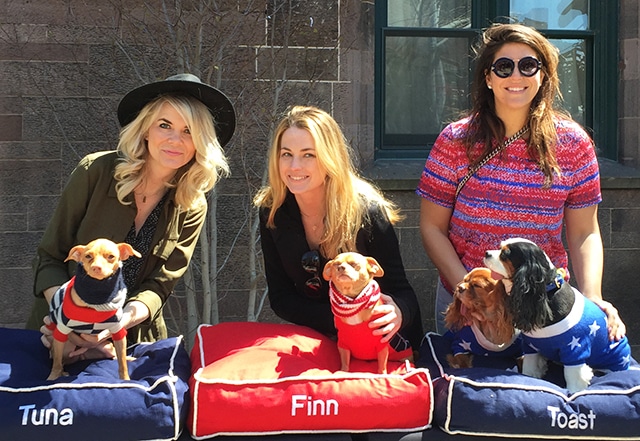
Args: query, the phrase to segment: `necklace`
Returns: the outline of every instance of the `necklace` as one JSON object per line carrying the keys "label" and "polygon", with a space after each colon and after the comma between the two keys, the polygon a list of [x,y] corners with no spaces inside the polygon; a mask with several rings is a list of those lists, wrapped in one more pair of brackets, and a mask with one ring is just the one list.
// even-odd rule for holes
{"label": "necklace", "polygon": [[307,226],[314,232],[323,224],[324,218],[324,214],[320,214],[310,215],[304,213],[304,212],[300,211],[303,219],[303,224],[308,224]]}
{"label": "necklace", "polygon": [[145,192],[135,192],[135,194],[142,197],[142,202],[143,204],[147,202],[147,197],[154,197],[166,191],[166,190],[165,186],[159,190],[155,192],[148,194],[143,193]]}

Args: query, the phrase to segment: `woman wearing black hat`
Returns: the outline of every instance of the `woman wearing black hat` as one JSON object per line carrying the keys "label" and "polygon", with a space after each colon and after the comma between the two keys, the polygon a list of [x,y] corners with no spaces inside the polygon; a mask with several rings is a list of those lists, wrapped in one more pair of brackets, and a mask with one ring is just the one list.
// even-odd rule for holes
{"label": "woman wearing black hat", "polygon": [[[235,127],[235,113],[231,103],[224,94],[189,74],[181,74],[134,89],[123,98],[118,109],[118,118],[122,128],[117,150],[91,154],[82,159],[71,175],[52,218],[39,245],[34,263],[34,292],[36,299],[26,328],[43,329],[45,346],[49,344],[50,334],[42,325],[48,318],[49,302],[57,288],[74,275],[75,266],[64,262],[71,247],[102,237],[118,242],[127,242],[143,255],[141,259],[131,258],[124,262],[124,277],[128,292],[123,316],[129,342],[152,341],[168,336],[161,309],[188,266],[206,217],[207,207],[205,193],[212,189],[220,176],[227,174],[229,170],[222,148],[232,137]],[[87,356],[96,356],[96,350],[109,354],[107,343],[83,334],[70,337],[69,356],[80,356],[89,348],[94,348]]]}

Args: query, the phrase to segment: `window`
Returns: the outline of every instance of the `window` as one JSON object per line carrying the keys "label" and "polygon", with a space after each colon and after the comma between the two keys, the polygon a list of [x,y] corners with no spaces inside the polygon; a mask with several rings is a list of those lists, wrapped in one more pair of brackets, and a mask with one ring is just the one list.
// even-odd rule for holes
{"label": "window", "polygon": [[560,51],[559,73],[563,98],[562,106],[593,135],[601,156],[616,159],[617,123],[617,86],[618,74],[617,33],[618,1],[578,0],[385,0],[376,2],[376,158],[425,158],[427,150],[447,123],[459,118],[470,107],[469,96],[473,65],[472,46],[482,29],[494,22],[512,20],[534,27],[544,34]]}

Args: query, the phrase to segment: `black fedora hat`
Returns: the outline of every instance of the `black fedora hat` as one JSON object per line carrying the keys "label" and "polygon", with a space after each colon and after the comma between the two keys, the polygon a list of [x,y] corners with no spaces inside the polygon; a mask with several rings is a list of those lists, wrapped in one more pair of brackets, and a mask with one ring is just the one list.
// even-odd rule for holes
{"label": "black fedora hat", "polygon": [[123,127],[133,121],[144,106],[155,98],[163,94],[181,94],[191,96],[199,100],[208,107],[214,119],[218,141],[223,146],[229,142],[233,135],[236,123],[235,110],[230,100],[219,90],[202,82],[198,77],[192,74],[185,73],[171,76],[164,80],[144,85],[130,91],[120,101],[117,112],[119,123]]}

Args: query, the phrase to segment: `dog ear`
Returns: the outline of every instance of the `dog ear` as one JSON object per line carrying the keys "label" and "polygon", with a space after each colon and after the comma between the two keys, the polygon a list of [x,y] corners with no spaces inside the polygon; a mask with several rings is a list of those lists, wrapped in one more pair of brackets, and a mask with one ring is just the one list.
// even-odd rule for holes
{"label": "dog ear", "polygon": [[334,261],[335,260],[329,260],[325,265],[323,271],[323,278],[327,281],[331,280]]}
{"label": "dog ear", "polygon": [[85,246],[83,245],[78,245],[76,246],[75,246],[70,250],[68,255],[64,262],[66,262],[70,260],[73,260],[77,262],[81,262],[82,258],[82,256],[85,250]]}
{"label": "dog ear", "polygon": [[118,243],[117,245],[119,252],[120,256],[120,260],[124,261],[125,260],[132,256],[134,256],[140,258],[142,257],[140,253],[133,248],[130,244],[126,243]]}
{"label": "dog ear", "polygon": [[445,324],[447,328],[453,330],[451,331],[456,331],[460,329],[465,326],[466,322],[465,317],[461,313],[462,302],[460,301],[458,297],[454,295],[453,301],[449,304],[445,313]]}
{"label": "dog ear", "polygon": [[[495,325],[497,338],[503,343],[510,342],[515,331],[513,317],[510,312],[505,303],[506,299],[505,297],[496,297],[496,304],[495,313],[497,318]],[[497,286],[493,293],[494,295],[499,296],[502,294]]]}
{"label": "dog ear", "polygon": [[516,325],[520,329],[526,332],[530,331],[535,328],[542,327],[553,316],[549,305],[546,290],[546,282],[549,269],[549,265],[542,251],[531,250],[523,260],[522,264],[516,271],[512,278],[513,284],[509,299],[511,307],[511,311],[517,311],[515,315],[518,319]]}
{"label": "dog ear", "polygon": [[375,258],[371,257],[366,257],[367,263],[367,272],[374,277],[381,277],[385,274],[382,268],[378,263]]}

